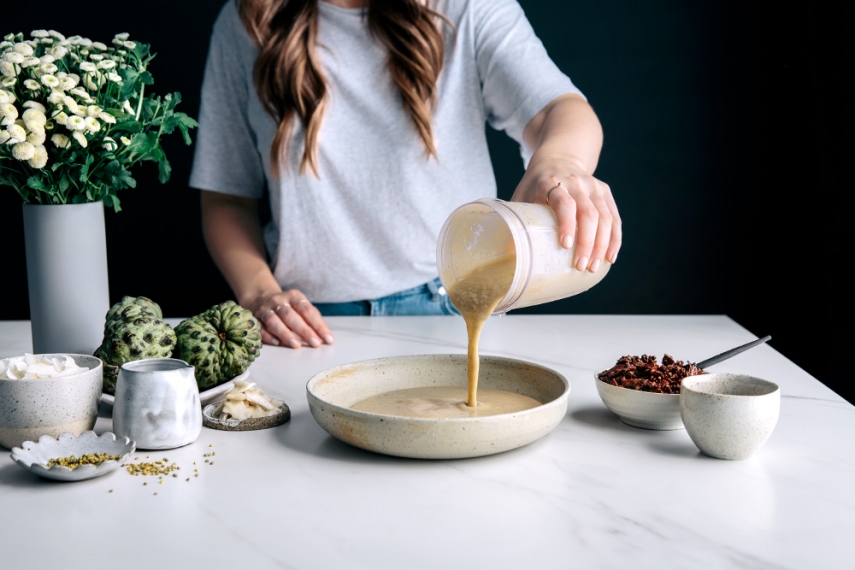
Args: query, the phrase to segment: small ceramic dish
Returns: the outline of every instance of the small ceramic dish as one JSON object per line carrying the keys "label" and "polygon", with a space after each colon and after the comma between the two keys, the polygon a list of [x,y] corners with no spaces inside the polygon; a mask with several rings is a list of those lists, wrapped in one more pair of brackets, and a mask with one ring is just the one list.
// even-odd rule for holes
{"label": "small ceramic dish", "polygon": [[[249,376],[249,370],[248,370],[225,383],[214,387],[204,391],[200,392],[200,402],[203,407],[215,400],[233,387],[235,381],[246,380]],[[101,401],[110,406],[113,406],[115,400],[114,396],[103,392],[101,396]]]}
{"label": "small ceramic dish", "polygon": [[252,418],[244,420],[238,420],[234,419],[222,420],[214,417],[213,413],[222,401],[218,401],[207,405],[203,409],[203,425],[209,428],[227,431],[248,431],[264,429],[275,427],[284,424],[290,420],[291,414],[289,407],[283,402],[278,413],[270,416],[259,418]]}
{"label": "small ceramic dish", "polygon": [[636,390],[610,385],[598,379],[601,371],[594,374],[594,379],[598,392],[606,407],[619,416],[622,421],[630,426],[653,430],[671,430],[684,429],[683,423],[680,412],[680,394],[666,394]]}
{"label": "small ceramic dish", "polygon": [[[24,441],[21,447],[12,448],[11,458],[20,466],[42,477],[63,481],[76,481],[94,478],[115,470],[128,462],[130,454],[136,450],[136,443],[128,438],[117,438],[112,432],[106,432],[99,436],[93,431],[84,431],[79,437],[69,433],[60,434],[57,438],[46,436],[40,437],[38,442]],[[47,467],[48,462],[53,459],[75,456],[79,457],[91,453],[105,453],[112,456],[119,456],[119,460],[110,460],[97,465],[83,465],[73,469],[63,466]]]}

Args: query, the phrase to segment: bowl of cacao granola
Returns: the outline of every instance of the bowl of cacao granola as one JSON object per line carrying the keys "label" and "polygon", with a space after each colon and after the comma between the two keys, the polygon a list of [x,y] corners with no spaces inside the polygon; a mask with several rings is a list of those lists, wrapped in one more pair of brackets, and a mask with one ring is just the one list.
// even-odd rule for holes
{"label": "bowl of cacao granola", "polygon": [[655,356],[645,355],[639,356],[622,356],[613,367],[595,373],[595,381],[599,395],[608,409],[618,415],[622,421],[630,426],[654,430],[669,430],[684,429],[680,411],[679,399],[680,387],[683,378],[704,373],[695,363],[679,361],[667,354],[663,356],[661,364]]}

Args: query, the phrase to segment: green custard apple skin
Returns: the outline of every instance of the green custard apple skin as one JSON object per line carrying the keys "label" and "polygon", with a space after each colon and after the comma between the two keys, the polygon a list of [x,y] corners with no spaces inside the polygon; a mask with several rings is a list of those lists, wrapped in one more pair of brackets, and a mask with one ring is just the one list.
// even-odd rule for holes
{"label": "green custard apple skin", "polygon": [[141,297],[124,296],[121,300],[113,305],[106,315],[105,320],[105,326],[117,321],[126,321],[146,313],[153,315],[157,319],[162,319],[163,315],[160,306],[149,298]]}
{"label": "green custard apple skin", "polygon": [[176,335],[172,327],[163,321],[152,316],[142,316],[129,321],[117,321],[113,323],[101,346],[93,354],[104,362],[103,383],[103,388],[106,393],[114,394],[119,368],[124,363],[137,360],[152,358],[167,358],[172,356],[176,343]]}
{"label": "green custard apple skin", "polygon": [[213,307],[201,314],[184,320],[176,327],[177,343],[175,353],[176,357],[194,366],[198,386],[200,390],[206,390],[230,380],[246,371],[260,353],[262,345],[260,323],[250,312],[232,301],[227,301]]}

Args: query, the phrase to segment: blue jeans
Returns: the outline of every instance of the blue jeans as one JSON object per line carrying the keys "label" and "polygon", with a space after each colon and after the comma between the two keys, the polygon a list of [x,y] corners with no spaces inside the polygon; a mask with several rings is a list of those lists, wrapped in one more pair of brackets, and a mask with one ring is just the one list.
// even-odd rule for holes
{"label": "blue jeans", "polygon": [[442,286],[440,280],[437,278],[430,282],[377,299],[338,303],[314,303],[323,316],[414,316],[459,315],[458,311],[452,305],[445,290]]}

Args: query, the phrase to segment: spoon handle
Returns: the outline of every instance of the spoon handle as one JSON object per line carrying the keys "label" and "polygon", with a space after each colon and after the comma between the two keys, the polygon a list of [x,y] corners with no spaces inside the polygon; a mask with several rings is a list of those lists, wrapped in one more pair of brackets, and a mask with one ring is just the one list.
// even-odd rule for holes
{"label": "spoon handle", "polygon": [[698,363],[697,364],[698,368],[703,369],[728,359],[753,347],[766,342],[772,338],[768,335],[753,341],[729,350]]}

